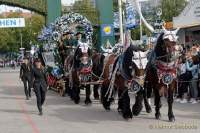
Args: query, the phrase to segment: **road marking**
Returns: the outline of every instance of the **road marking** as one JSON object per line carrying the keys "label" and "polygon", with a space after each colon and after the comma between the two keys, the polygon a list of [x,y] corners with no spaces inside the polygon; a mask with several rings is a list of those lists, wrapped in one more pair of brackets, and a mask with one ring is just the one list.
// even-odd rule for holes
{"label": "road marking", "polygon": [[33,121],[31,117],[28,113],[23,102],[20,100],[20,97],[16,97],[18,103],[25,117],[26,121],[30,126],[31,124],[32,130],[33,128],[33,133],[40,133],[38,128],[34,122]]}
{"label": "road marking", "polygon": [[[40,133],[38,128],[34,122],[31,117],[28,113],[27,109],[25,108],[25,104],[24,103],[19,96],[16,96],[15,98],[20,107],[23,114],[28,125],[30,125],[33,131],[33,133]],[[12,80],[6,79],[8,80],[4,79],[6,80],[4,81],[9,81],[9,84],[12,84]],[[11,94],[12,92],[14,96],[15,94],[15,93],[12,87],[11,92]]]}

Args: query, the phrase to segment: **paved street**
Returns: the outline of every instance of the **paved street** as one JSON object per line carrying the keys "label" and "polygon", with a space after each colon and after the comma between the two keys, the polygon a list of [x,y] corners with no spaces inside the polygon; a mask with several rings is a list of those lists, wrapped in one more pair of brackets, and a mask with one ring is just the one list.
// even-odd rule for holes
{"label": "paved street", "polygon": [[[112,106],[113,110],[107,113],[102,107],[99,101],[94,101],[91,107],[83,105],[84,95],[82,95],[82,100],[80,105],[76,105],[67,97],[64,98],[59,96],[55,92],[49,91],[47,97],[46,103],[44,107],[44,114],[41,118],[38,114],[36,106],[35,96],[33,96],[31,100],[27,101],[23,100],[25,99],[22,85],[18,78],[18,72],[16,71],[8,72],[10,71],[1,71],[0,74],[0,133],[148,133],[162,132],[167,133],[195,133],[200,132],[200,103],[195,105],[187,104],[174,104],[174,112],[176,116],[176,123],[168,123],[166,103],[164,101],[164,106],[161,111],[163,116],[161,121],[155,120],[154,117],[154,112],[151,114],[147,114],[143,111],[141,115],[131,120],[126,121],[117,113],[116,109],[116,105]],[[185,126],[188,126],[185,128],[194,128],[192,129],[184,129]]]}

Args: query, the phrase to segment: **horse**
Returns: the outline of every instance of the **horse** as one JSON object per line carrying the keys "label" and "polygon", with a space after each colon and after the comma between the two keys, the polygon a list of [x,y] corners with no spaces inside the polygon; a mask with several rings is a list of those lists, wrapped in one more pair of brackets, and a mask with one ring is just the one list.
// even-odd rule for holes
{"label": "horse", "polygon": [[92,103],[91,99],[90,98],[91,91],[90,90],[90,84],[88,84],[86,83],[91,81],[92,63],[92,58],[91,60],[92,52],[92,51],[88,44],[86,43],[79,42],[79,44],[76,49],[73,58],[73,62],[71,70],[71,78],[72,96],[73,101],[74,99],[75,104],[79,104],[80,100],[80,89],[86,88],[86,95],[85,104],[87,105]]}
{"label": "horse", "polygon": [[[128,119],[133,117],[133,115],[138,115],[141,111],[143,107],[142,103],[144,90],[143,89],[145,70],[147,63],[147,56],[148,50],[145,49],[138,46],[132,45],[130,45],[126,50],[125,52],[118,56],[116,55],[111,55],[105,65],[105,68],[103,76],[104,80],[101,90],[101,101],[103,105],[103,106],[106,110],[110,110],[110,106],[111,104],[114,100],[114,96],[117,91],[118,93],[118,99],[119,97],[118,106],[118,111],[122,114],[123,118]],[[132,108],[132,112],[130,108],[130,103],[129,90],[132,90],[132,92],[137,94],[135,103]],[[146,109],[150,109],[150,105],[145,105]],[[152,111],[148,110],[147,112],[151,112]]]}
{"label": "horse", "polygon": [[94,98],[95,100],[99,100],[99,93],[98,91],[100,87],[101,81],[103,77],[102,76],[104,65],[105,56],[101,53],[97,52],[99,51],[93,50],[92,61],[93,62],[92,71],[93,72],[92,81],[97,82],[99,82],[99,84],[97,83],[98,84],[94,84],[93,91]]}
{"label": "horse", "polygon": [[93,73],[93,81],[100,82],[96,84],[95,84],[93,88],[94,98],[97,100],[99,100],[99,88],[101,88],[101,85],[103,78],[104,69],[105,65],[109,59],[109,56],[112,55],[117,55],[118,53],[117,49],[119,49],[119,47],[115,45],[113,48],[113,46],[109,46],[109,48],[104,48],[102,45],[101,50],[103,51],[99,53],[95,48],[93,51],[92,59],[93,63],[92,71]]}
{"label": "horse", "polygon": [[153,89],[155,100],[154,98],[155,110],[155,118],[160,120],[161,116],[160,109],[162,106],[160,97],[164,95],[167,96],[168,102],[168,117],[170,122],[171,122],[175,121],[175,117],[173,113],[172,107],[173,103],[173,95],[176,88],[176,70],[178,63],[178,57],[176,57],[180,55],[176,53],[176,43],[178,39],[177,33],[179,29],[173,31],[169,31],[164,28],[164,32],[160,34],[157,40],[157,42],[152,53],[152,57],[153,57],[148,63],[146,72],[146,76],[145,83],[147,83],[146,87],[147,86],[152,86],[150,87],[144,88],[147,89],[147,93],[152,91],[150,90]]}
{"label": "horse", "polygon": [[72,99],[72,89],[71,88],[72,84],[71,86],[72,79],[71,74],[73,63],[73,54],[68,55],[65,59],[64,66],[64,74],[65,86],[65,90],[64,97],[67,93]]}

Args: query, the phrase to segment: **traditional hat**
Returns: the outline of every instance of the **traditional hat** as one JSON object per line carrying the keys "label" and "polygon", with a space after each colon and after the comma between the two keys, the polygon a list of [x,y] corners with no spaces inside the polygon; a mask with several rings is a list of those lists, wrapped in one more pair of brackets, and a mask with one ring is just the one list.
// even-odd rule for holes
{"label": "traditional hat", "polygon": [[38,58],[37,58],[33,61],[36,62],[40,62],[42,61]]}
{"label": "traditional hat", "polygon": [[84,33],[80,32],[78,32],[77,31],[76,36],[80,34],[82,35]]}
{"label": "traditional hat", "polygon": [[63,35],[68,35],[72,33],[68,31],[66,32],[64,32]]}

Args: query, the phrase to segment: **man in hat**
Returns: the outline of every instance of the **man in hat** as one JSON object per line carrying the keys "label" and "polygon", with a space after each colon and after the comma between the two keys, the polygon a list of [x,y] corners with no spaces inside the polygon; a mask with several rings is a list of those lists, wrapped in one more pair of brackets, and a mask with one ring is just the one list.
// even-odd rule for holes
{"label": "man in hat", "polygon": [[39,111],[39,115],[43,115],[42,105],[44,104],[46,97],[47,87],[48,85],[46,73],[43,66],[42,65],[41,60],[38,58],[37,58],[34,63],[34,68],[33,66],[31,78],[33,82],[33,85],[34,91],[36,95],[37,102],[37,106]]}
{"label": "man in hat", "polygon": [[31,79],[31,73],[32,67],[30,63],[29,62],[28,58],[26,56],[23,60],[23,62],[20,69],[20,78],[23,82],[24,86],[24,91],[26,96],[26,100],[30,100],[29,99],[31,96],[31,84],[32,86]]}
{"label": "man in hat", "polygon": [[66,49],[66,47],[74,46],[73,45],[73,41],[71,35],[71,33],[69,32],[67,32],[63,34],[63,43]]}
{"label": "man in hat", "polygon": [[73,47],[73,41],[71,37],[71,33],[70,32],[66,32],[63,34],[62,41],[61,39],[59,47],[59,51],[61,58],[63,66],[64,64],[64,63],[66,56],[68,56],[70,53],[69,49],[72,45]]}
{"label": "man in hat", "polygon": [[76,37],[74,41],[74,46],[78,46],[79,41],[83,42],[82,41],[82,33],[81,32],[77,32],[76,35]]}

